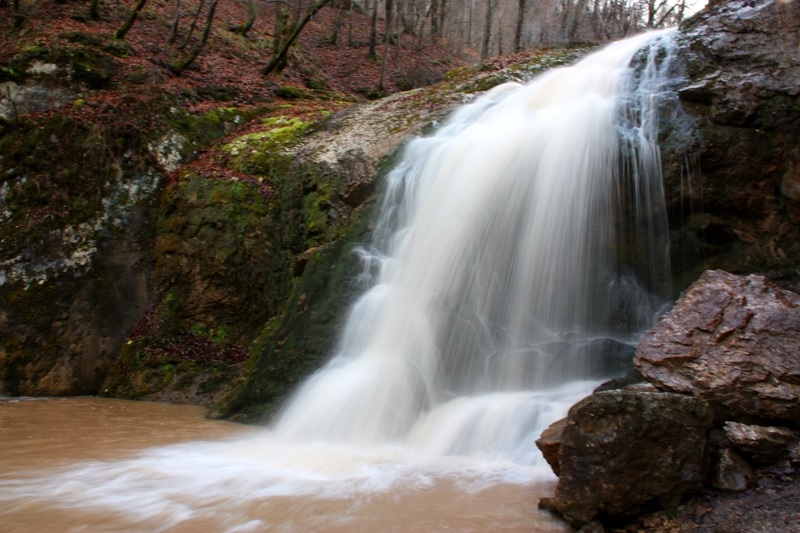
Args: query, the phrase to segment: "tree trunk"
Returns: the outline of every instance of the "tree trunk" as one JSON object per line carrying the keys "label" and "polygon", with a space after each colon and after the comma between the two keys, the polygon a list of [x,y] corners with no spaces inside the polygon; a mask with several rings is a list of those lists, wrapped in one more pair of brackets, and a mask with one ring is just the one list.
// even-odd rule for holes
{"label": "tree trunk", "polygon": [[340,30],[343,24],[344,18],[344,9],[340,7],[334,6],[336,10],[330,34],[325,38],[326,42],[331,45],[336,47],[338,43],[338,39]]}
{"label": "tree trunk", "polygon": [[187,56],[181,61],[177,63],[172,63],[169,68],[174,74],[179,75],[197,58],[204,47],[208,39],[213,21],[216,7],[218,0],[211,0],[206,19],[206,23],[200,39],[193,47]]}
{"label": "tree trunk", "polygon": [[99,5],[99,0],[91,0],[89,10],[89,18],[92,20],[100,20]]}
{"label": "tree trunk", "polygon": [[466,43],[467,41],[467,47],[472,48],[473,42],[473,27],[475,7],[475,0],[471,0],[468,22],[467,33]]}
{"label": "tree trunk", "polygon": [[21,11],[20,0],[13,0],[12,7],[12,26],[15,28],[21,27],[24,20],[24,16]]}
{"label": "tree trunk", "polygon": [[377,0],[375,0],[373,4],[371,17],[370,34],[368,56],[368,58],[373,59],[377,59],[376,45],[377,47]]}
{"label": "tree trunk", "polygon": [[234,27],[230,30],[240,35],[245,36],[253,26],[257,15],[256,11],[256,7],[255,0],[247,0],[246,3],[248,16],[245,22]]}
{"label": "tree trunk", "polygon": [[518,13],[517,17],[515,30],[514,51],[518,52],[522,51],[522,37],[524,25],[525,14],[526,0],[518,0]]}
{"label": "tree trunk", "polygon": [[114,38],[120,40],[124,40],[125,36],[130,29],[134,23],[140,12],[144,7],[147,0],[139,0],[134,8],[129,14],[125,22],[116,30],[114,34]]}
{"label": "tree trunk", "polygon": [[170,45],[174,44],[174,43],[177,38],[178,30],[180,19],[181,7],[182,3],[181,0],[178,0],[176,7],[175,16],[174,16],[169,35],[167,40],[167,44]]}
{"label": "tree trunk", "polygon": [[431,35],[432,43],[437,44],[441,36],[441,29],[439,25],[440,20],[439,17],[439,11],[440,7],[439,0],[431,0],[430,5],[430,15]]}
{"label": "tree trunk", "polygon": [[383,55],[381,66],[381,71],[378,89],[379,92],[383,93],[384,87],[386,66],[389,56],[389,44],[391,39],[392,25],[392,21],[393,0],[385,0],[386,18],[384,38]]}
{"label": "tree trunk", "polygon": [[487,7],[481,51],[481,59],[485,59],[489,54],[489,48],[491,40],[491,33],[493,21],[495,2],[495,0],[487,0]]}
{"label": "tree trunk", "polygon": [[186,36],[179,48],[181,51],[187,46],[194,32],[201,13],[204,6],[205,0],[201,0],[198,6],[191,24]]}
{"label": "tree trunk", "polygon": [[304,27],[320,9],[331,2],[331,0],[319,0],[312,7],[305,16],[295,27],[293,32],[286,40],[277,55],[274,56],[261,72],[263,75],[267,75],[274,71],[277,67],[285,62],[288,51],[291,46],[297,38]]}
{"label": "tree trunk", "polygon": [[448,0],[439,0],[440,3],[439,8],[439,19],[438,23],[439,29],[439,38],[441,39],[444,33],[447,12],[448,6]]}

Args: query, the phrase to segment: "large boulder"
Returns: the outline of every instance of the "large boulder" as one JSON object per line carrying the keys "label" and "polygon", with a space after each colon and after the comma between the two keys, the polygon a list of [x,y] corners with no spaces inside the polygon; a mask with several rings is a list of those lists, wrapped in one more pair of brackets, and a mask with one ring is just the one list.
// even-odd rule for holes
{"label": "large boulder", "polygon": [[576,526],[598,519],[629,517],[650,510],[675,506],[687,495],[702,488],[708,470],[707,433],[712,423],[712,410],[703,400],[679,394],[618,390],[595,393],[573,406],[561,433],[557,459],[560,478],[554,499],[542,499],[541,506],[554,511]]}
{"label": "large boulder", "polygon": [[779,288],[760,275],[738,276],[720,271],[708,271],[686,291],[670,312],[652,329],[643,336],[634,358],[636,369],[649,381],[662,390],[683,393],[703,398],[713,406],[717,419],[765,420],[800,425],[800,321],[800,295]]}
{"label": "large boulder", "polygon": [[670,250],[676,288],[682,290],[706,269],[720,269],[740,274],[763,273],[786,288],[800,292],[800,271],[796,267],[800,249],[800,107],[797,103],[800,92],[800,60],[796,37],[800,32],[800,3],[769,0],[727,0],[713,3],[681,27],[675,77],[684,80],[678,94],[680,102],[662,109],[660,142],[664,167],[664,189],[671,227]]}

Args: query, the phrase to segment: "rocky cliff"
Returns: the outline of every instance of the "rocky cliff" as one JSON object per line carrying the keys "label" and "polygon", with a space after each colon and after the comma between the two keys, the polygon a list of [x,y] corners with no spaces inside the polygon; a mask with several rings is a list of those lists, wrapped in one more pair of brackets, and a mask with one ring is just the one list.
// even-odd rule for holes
{"label": "rocky cliff", "polygon": [[117,397],[185,401],[218,407],[225,415],[254,417],[268,411],[327,355],[360,269],[352,249],[366,234],[379,176],[405,138],[428,129],[460,103],[503,81],[522,80],[547,68],[576,60],[587,49],[559,50],[536,54],[508,68],[455,69],[435,88],[405,92],[328,115],[343,104],[328,96],[320,102],[281,100],[268,107],[236,109],[205,104],[203,112],[189,111],[197,95],[153,92],[136,98],[108,91],[113,81],[129,90],[141,90],[148,80],[125,72],[120,63],[131,52],[121,43],[74,33],[48,47],[28,47],[0,72],[0,298],[0,395],[102,394]]}
{"label": "rocky cliff", "polygon": [[706,269],[721,268],[736,273],[762,272],[788,288],[800,289],[797,266],[798,248],[798,172],[800,160],[800,64],[797,35],[800,30],[800,10],[796,2],[736,1],[715,2],[681,28],[676,75],[682,77],[678,103],[662,113],[662,151],[665,174],[665,191],[669,212],[672,257],[676,291],[682,290]]}
{"label": "rocky cliff", "polygon": [[[734,0],[714,3],[681,28],[675,75],[680,80],[677,101],[661,109],[662,151],[671,235],[671,255],[675,290],[682,290],[704,270],[712,268],[687,289],[675,305],[641,341],[634,360],[642,382],[615,391],[611,383],[573,407],[568,416],[545,432],[537,443],[560,478],[555,497],[541,503],[584,531],[624,530],[677,531],[750,531],[756,521],[768,531],[796,531],[799,518],[795,511],[799,493],[793,477],[800,463],[800,421],[798,417],[798,321],[800,277],[797,188],[800,148],[800,3]],[[668,515],[641,515],[659,509],[669,509]],[[688,506],[680,504],[698,493]]]}

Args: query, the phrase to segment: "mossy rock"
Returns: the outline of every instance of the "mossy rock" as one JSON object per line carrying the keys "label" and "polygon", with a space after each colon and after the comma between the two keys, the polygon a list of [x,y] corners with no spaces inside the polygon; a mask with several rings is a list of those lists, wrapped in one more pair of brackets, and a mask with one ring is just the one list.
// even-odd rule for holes
{"label": "mossy rock", "polygon": [[279,317],[267,323],[251,349],[245,383],[220,408],[220,415],[240,421],[259,422],[274,414],[287,395],[306,377],[321,366],[330,354],[350,304],[361,290],[355,281],[362,264],[352,249],[367,238],[371,209],[364,209],[355,217],[348,236],[313,251],[289,299],[285,312]]}
{"label": "mossy rock", "polygon": [[91,89],[101,89],[106,87],[116,72],[117,68],[117,64],[115,60],[107,55],[87,48],[80,48],[69,53],[69,68],[74,80],[81,82]]}
{"label": "mossy rock", "polygon": [[248,332],[255,330],[273,314],[285,297],[292,260],[291,252],[285,251],[271,213],[272,208],[255,183],[209,180],[194,175],[166,191],[162,204],[155,245],[154,292],[157,298],[171,298],[172,305],[159,311],[162,320],[177,327],[176,332],[161,331],[161,335],[187,331],[197,325],[211,330],[226,324],[228,341],[249,342]]}

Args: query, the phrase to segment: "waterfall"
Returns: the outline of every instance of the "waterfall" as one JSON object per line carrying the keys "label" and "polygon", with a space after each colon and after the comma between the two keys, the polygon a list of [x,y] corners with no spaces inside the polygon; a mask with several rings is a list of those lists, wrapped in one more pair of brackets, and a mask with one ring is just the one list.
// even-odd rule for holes
{"label": "waterfall", "polygon": [[351,309],[332,360],[300,387],[274,424],[275,433],[291,440],[352,444],[405,443],[437,455],[463,454],[530,464],[538,460],[532,444],[539,432],[602,379],[625,371],[638,335],[653,323],[669,292],[668,246],[657,137],[656,108],[669,83],[670,32],[656,32],[615,43],[569,67],[549,71],[528,84],[509,83],[496,87],[454,113],[432,136],[413,140],[388,179],[372,243],[361,251],[370,286]]}
{"label": "waterfall", "polygon": [[527,85],[503,84],[458,110],[434,135],[410,142],[400,163],[389,175],[372,243],[361,251],[368,288],[351,309],[332,360],[302,385],[270,429],[253,429],[235,439],[186,442],[34,472],[12,472],[0,478],[0,522],[27,531],[32,522],[63,525],[63,530],[156,531],[197,530],[237,532],[250,531],[520,531],[543,533],[565,529],[533,508],[537,482],[553,476],[533,444],[538,434],[605,378],[625,372],[638,335],[652,323],[669,294],[668,242],[659,161],[657,107],[676,97],[667,74],[672,50],[668,31],[614,43],[571,67],[548,72]]}

